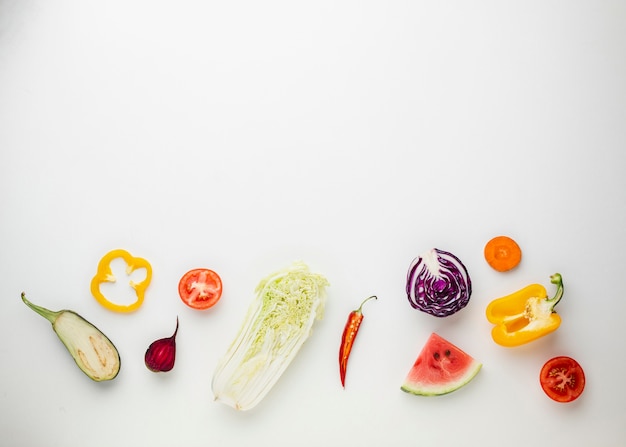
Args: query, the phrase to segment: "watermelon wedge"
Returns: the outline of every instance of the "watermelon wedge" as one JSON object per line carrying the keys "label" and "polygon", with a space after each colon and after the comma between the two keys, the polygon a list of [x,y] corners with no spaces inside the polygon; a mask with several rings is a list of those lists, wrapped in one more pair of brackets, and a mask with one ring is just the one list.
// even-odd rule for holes
{"label": "watermelon wedge", "polygon": [[431,396],[441,395],[453,392],[470,382],[474,378],[481,368],[482,364],[466,353],[436,333],[432,333],[424,346],[401,387],[403,391],[416,395]]}

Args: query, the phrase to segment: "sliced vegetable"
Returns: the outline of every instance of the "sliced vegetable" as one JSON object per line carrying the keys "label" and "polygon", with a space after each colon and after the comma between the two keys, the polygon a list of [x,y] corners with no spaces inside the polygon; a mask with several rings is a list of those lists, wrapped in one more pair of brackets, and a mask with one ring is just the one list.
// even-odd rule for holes
{"label": "sliced vegetable", "polygon": [[194,309],[202,310],[207,309],[215,305],[220,299],[222,292],[222,284],[221,279],[218,274],[211,270],[202,268],[189,270],[181,279],[178,287],[180,297],[186,305]]}
{"label": "sliced vegetable", "polygon": [[23,292],[21,296],[24,303],[33,310],[51,322],[54,331],[70,353],[79,368],[90,378],[95,381],[105,381],[114,379],[119,372],[121,363],[119,353],[111,341],[98,329],[92,324],[76,313],[70,310],[52,311],[34,304],[28,300]]}
{"label": "sliced vegetable", "polygon": [[558,402],[565,403],[573,401],[581,395],[585,386],[585,375],[583,369],[577,361],[567,356],[561,356],[550,359],[546,362],[542,368],[540,374],[540,383],[543,390],[548,397]]}
{"label": "sliced vegetable", "polygon": [[[152,268],[149,262],[142,258],[134,257],[128,252],[122,249],[116,249],[105,254],[98,264],[96,275],[92,278],[91,285],[91,292],[95,299],[104,307],[110,310],[118,312],[131,312],[136,310],[143,304],[146,288],[150,285],[152,274]],[[129,278],[129,284],[135,291],[137,300],[129,305],[123,305],[115,303],[111,301],[103,295],[100,287],[102,283],[111,282],[116,282],[116,278],[112,272],[111,267],[111,261],[119,258],[123,259],[127,265],[125,273],[129,276],[135,271],[139,269],[145,269],[146,275],[142,281],[136,282]]]}
{"label": "sliced vegetable", "polygon": [[456,313],[468,304],[472,290],[471,280],[464,264],[454,254],[434,248],[415,258],[410,265],[407,276],[406,292],[411,306],[429,314],[439,317],[445,317]]}
{"label": "sliced vegetable", "polygon": [[217,367],[212,380],[212,389],[216,400],[231,406],[238,410],[249,410],[258,404],[271,389],[294,358],[303,344],[311,334],[314,322],[322,318],[325,304],[325,291],[328,281],[321,275],[312,273],[304,263],[297,262],[287,268],[272,274],[261,281],[256,289],[256,296],[249,309],[238,334]]}
{"label": "sliced vegetable", "polygon": [[447,394],[457,390],[471,381],[481,369],[482,364],[456,346],[437,334],[432,333],[420,353],[400,389],[408,393],[425,396],[433,396]]}
{"label": "sliced vegetable", "polygon": [[560,325],[562,318],[553,310],[563,296],[564,289],[562,277],[558,272],[551,277],[551,283],[557,286],[554,298],[548,298],[546,290],[542,285],[532,284],[514,293],[494,300],[487,306],[486,315],[489,322],[495,324],[491,334],[493,339],[497,344],[508,347],[518,346],[532,341],[556,330]]}
{"label": "sliced vegetable", "polygon": [[179,326],[179,322],[177,317],[176,322],[176,327],[172,336],[154,341],[147,350],[145,354],[145,364],[148,369],[154,372],[166,372],[172,370],[175,364],[176,352],[176,337]]}
{"label": "sliced vegetable", "polygon": [[370,296],[363,301],[359,307],[359,308],[351,312],[349,316],[343,332],[339,355],[340,377],[342,385],[345,389],[345,380],[348,361],[356,336],[360,328],[363,319],[362,308],[365,303],[371,299],[377,299],[377,296]]}
{"label": "sliced vegetable", "polygon": [[514,268],[521,262],[522,252],[518,244],[512,239],[506,236],[497,236],[487,242],[484,248],[484,256],[488,264],[497,271],[502,272],[508,271]]}

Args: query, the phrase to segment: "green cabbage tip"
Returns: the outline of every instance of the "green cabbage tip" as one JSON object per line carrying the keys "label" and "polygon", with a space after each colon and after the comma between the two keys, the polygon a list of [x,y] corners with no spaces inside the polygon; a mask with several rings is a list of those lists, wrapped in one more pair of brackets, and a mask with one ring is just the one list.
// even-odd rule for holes
{"label": "green cabbage tip", "polygon": [[238,334],[219,363],[212,379],[212,389],[215,399],[238,410],[249,410],[258,404],[276,383],[312,332],[314,322],[323,318],[326,297],[325,289],[329,284],[325,277],[311,272],[306,264],[296,261],[291,266],[270,275],[261,281],[255,290],[256,296],[251,304]]}

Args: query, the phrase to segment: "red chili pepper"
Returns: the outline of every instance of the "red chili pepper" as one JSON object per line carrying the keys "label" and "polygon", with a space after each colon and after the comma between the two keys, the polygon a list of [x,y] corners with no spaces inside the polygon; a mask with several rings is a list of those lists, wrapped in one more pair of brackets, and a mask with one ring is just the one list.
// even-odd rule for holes
{"label": "red chili pepper", "polygon": [[343,387],[345,388],[345,379],[348,361],[353,344],[363,319],[362,308],[365,302],[369,301],[371,299],[377,299],[377,296],[370,296],[362,302],[359,308],[351,312],[346,323],[342,337],[342,340],[339,353],[339,361],[341,382]]}

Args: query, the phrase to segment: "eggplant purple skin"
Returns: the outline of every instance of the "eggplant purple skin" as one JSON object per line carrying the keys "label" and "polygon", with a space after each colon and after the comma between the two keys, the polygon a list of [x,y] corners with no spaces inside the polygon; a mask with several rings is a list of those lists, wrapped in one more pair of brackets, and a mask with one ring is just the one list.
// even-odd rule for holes
{"label": "eggplant purple skin", "polygon": [[472,290],[471,279],[465,266],[458,257],[449,252],[433,248],[430,253],[434,252],[439,266],[439,272],[431,272],[422,255],[413,260],[407,274],[406,294],[412,307],[431,315],[438,317],[446,317],[452,315],[468,305]]}

